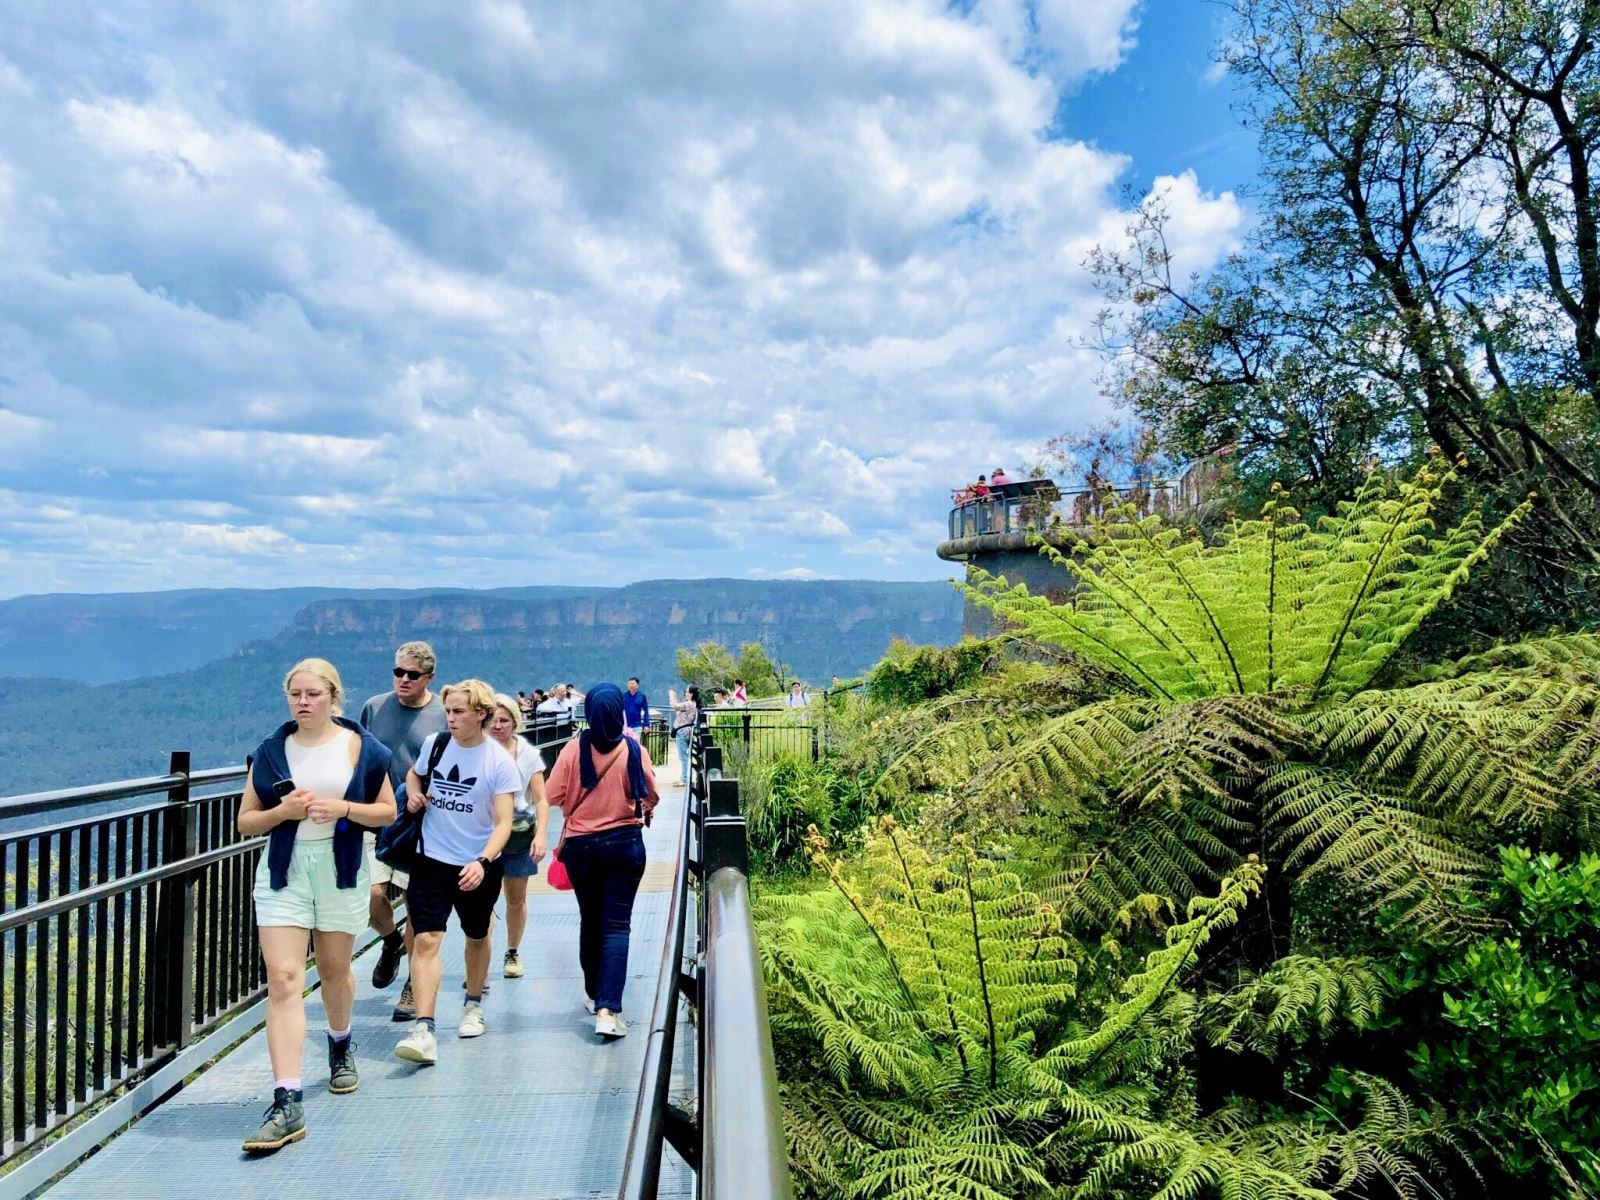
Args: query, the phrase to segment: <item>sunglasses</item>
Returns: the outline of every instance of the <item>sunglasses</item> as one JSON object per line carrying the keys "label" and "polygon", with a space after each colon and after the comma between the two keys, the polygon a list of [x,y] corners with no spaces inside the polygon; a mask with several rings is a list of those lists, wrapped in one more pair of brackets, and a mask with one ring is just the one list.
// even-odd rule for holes
{"label": "sunglasses", "polygon": [[409,680],[419,680],[429,676],[433,672],[408,669],[396,666],[392,671],[393,676],[397,679],[403,677]]}

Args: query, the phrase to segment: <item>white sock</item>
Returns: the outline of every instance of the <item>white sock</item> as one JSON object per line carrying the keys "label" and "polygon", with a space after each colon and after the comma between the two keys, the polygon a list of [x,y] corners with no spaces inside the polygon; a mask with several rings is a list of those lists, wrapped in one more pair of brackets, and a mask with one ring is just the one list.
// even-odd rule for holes
{"label": "white sock", "polygon": [[275,1080],[275,1087],[293,1091],[301,1090],[302,1082],[300,1077]]}
{"label": "white sock", "polygon": [[336,1030],[329,1028],[328,1033],[329,1037],[335,1041],[340,1041],[347,1040],[351,1034],[351,1027],[347,1027],[342,1030]]}

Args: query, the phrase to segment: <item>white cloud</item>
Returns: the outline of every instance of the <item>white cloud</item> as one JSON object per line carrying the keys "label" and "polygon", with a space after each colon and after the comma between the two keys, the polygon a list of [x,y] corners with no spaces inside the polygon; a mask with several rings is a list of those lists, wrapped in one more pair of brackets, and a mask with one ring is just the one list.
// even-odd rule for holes
{"label": "white cloud", "polygon": [[[614,581],[645,575],[860,570],[863,557],[898,577],[934,577],[948,486],[1103,412],[1089,359],[1073,346],[1097,305],[1081,259],[1094,240],[1121,235],[1122,155],[1042,134],[1077,83],[1125,57],[1140,15],[1136,0],[978,0],[965,14],[936,0],[827,0],[663,6],[498,0],[343,8],[132,0],[113,23],[40,7],[7,18],[0,46],[0,438],[30,450],[0,466],[0,590],[283,582],[286,564],[328,583]],[[1193,173],[1162,178],[1186,270],[1222,253],[1243,217],[1233,195],[1208,192]]]}

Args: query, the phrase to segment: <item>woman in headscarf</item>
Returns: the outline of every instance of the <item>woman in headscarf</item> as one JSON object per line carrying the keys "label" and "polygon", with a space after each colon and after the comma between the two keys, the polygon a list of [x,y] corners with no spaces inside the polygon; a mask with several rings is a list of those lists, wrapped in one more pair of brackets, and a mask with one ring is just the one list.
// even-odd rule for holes
{"label": "woman in headscarf", "polygon": [[571,880],[580,911],[580,959],[586,991],[586,1008],[595,1013],[596,1035],[619,1039],[628,1031],[621,1015],[631,929],[631,915],[646,861],[642,832],[659,800],[649,754],[637,740],[625,737],[622,690],[610,682],[595,685],[584,697],[587,726],[577,741],[566,744],[551,772],[546,788],[548,803],[565,814],[562,840],[556,851]]}

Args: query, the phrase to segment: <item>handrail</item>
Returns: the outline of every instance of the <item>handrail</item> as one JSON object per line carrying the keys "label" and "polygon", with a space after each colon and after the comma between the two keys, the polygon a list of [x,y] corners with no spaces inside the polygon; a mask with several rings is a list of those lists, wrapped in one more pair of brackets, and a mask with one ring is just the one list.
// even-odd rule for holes
{"label": "handrail", "polygon": [[[777,1079],[764,989],[755,942],[747,874],[732,864],[709,872],[705,889],[708,935],[705,951],[705,1075],[700,1114],[705,1135],[701,1169],[701,1195],[707,1200],[788,1200],[792,1195],[778,1096]],[[715,825],[735,826],[742,848],[744,821],[708,821],[707,866],[712,864]]]}
{"label": "handrail", "polygon": [[668,1101],[676,1036],[686,930],[693,796],[686,795],[667,921],[667,937],[661,959],[639,1090],[630,1131],[619,1198],[623,1200],[653,1200],[657,1196],[663,1141],[674,1118]]}
{"label": "handrail", "polygon": [[[712,741],[708,711],[702,710],[696,727],[690,796],[680,843],[667,945],[663,953],[643,1076],[632,1125],[619,1200],[655,1200],[663,1141],[670,1142],[701,1180],[696,1194],[704,1200],[793,1200],[780,1112],[776,1070],[749,897],[747,830],[739,809],[737,780],[721,778],[722,752]],[[692,1115],[672,1105],[667,1097],[680,996],[698,1008],[700,1111]],[[691,874],[701,882],[695,972],[682,970],[687,927],[687,879]]]}

